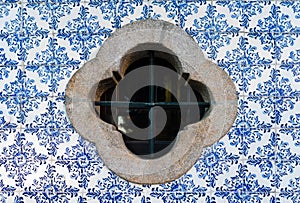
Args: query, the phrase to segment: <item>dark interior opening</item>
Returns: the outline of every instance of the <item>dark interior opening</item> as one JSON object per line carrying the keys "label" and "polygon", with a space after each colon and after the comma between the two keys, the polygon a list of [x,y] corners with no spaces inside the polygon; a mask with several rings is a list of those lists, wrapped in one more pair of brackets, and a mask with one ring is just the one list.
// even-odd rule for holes
{"label": "dark interior opening", "polygon": [[[186,80],[190,84],[197,99],[200,115],[195,118],[191,119],[187,112],[182,113],[180,110],[176,95],[174,95],[165,88],[154,86],[149,86],[139,89],[130,99],[129,110],[118,104],[117,98],[112,98],[113,93],[117,85],[117,81],[113,84],[105,91],[100,95],[100,101],[96,101],[96,107],[98,103],[100,107],[99,115],[101,119],[106,122],[115,126],[116,126],[117,130],[122,133],[124,142],[127,148],[133,153],[137,155],[142,155],[146,158],[152,158],[152,154],[165,150],[162,155],[167,153],[172,147],[177,135],[180,130],[180,122],[184,122],[184,126],[193,123],[195,123],[202,119],[209,107],[209,103],[205,102],[200,92],[195,88],[193,88],[195,81],[190,81]],[[165,110],[167,117],[167,122],[160,134],[151,139],[143,140],[134,139],[128,136],[127,136],[131,129],[126,129],[126,120],[129,119],[139,128],[145,128],[150,125],[149,112],[152,107],[150,103],[161,107]],[[163,66],[172,70],[178,73],[179,67],[174,67],[170,61],[165,57],[163,58],[159,56],[163,55],[158,51],[149,50],[137,54],[141,57],[129,64],[125,71],[124,78],[129,72],[144,66],[155,65]],[[184,90],[184,88],[176,84],[176,81],[168,81],[169,85],[175,85],[178,90],[177,95],[189,95]],[[118,111],[118,123],[114,123],[112,115],[112,111]],[[155,121],[155,112],[151,115]],[[129,112],[130,118],[125,117]],[[175,57],[170,55],[170,59]],[[146,78],[151,76],[142,76]],[[165,52],[163,56],[167,56]],[[112,105],[112,101],[115,103]],[[140,105],[141,103],[146,105]]]}

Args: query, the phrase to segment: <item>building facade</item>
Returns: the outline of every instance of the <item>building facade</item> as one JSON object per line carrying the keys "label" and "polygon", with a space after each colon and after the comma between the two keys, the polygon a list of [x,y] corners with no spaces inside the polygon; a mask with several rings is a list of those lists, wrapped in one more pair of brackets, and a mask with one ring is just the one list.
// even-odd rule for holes
{"label": "building facade", "polygon": [[[114,0],[110,1],[98,0],[81,1],[77,0],[46,1],[32,0],[8,0],[0,2],[0,175],[0,201],[8,202],[156,202],[300,202],[300,196],[300,76],[300,2],[291,0],[210,0],[130,0]],[[65,96],[66,86],[73,74],[88,61],[94,58],[105,41],[118,29],[133,22],[150,18],[167,21],[179,27],[191,36],[199,46],[207,59],[215,63],[227,73],[236,86],[238,101],[238,112],[235,122],[227,134],[212,146],[206,148],[192,168],[180,178],[164,184],[144,185],[131,183],[117,176],[106,167],[97,152],[95,145],[82,138],[70,123],[65,110]]]}

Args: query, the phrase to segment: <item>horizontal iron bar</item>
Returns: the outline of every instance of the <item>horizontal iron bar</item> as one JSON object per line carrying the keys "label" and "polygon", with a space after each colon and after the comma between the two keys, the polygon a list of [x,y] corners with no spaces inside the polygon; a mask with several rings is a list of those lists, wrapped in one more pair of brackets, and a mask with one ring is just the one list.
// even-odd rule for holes
{"label": "horizontal iron bar", "polygon": [[[131,102],[113,101],[95,101],[95,106],[105,106],[122,107],[126,107],[129,105],[132,107],[143,108],[148,107],[161,106],[172,107],[176,107],[180,104],[176,102],[157,102],[153,103],[145,102]],[[210,103],[206,102],[181,102],[181,106],[187,106],[185,107],[197,105],[201,107],[207,108],[210,107]]]}

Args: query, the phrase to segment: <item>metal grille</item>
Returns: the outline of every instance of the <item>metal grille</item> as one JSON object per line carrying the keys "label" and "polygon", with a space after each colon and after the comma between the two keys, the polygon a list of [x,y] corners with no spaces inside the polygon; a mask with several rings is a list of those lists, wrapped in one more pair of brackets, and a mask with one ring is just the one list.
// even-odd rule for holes
{"label": "metal grille", "polygon": [[[118,98],[111,98],[114,90],[122,77],[117,72],[113,72],[114,85],[103,93],[99,101],[95,101],[95,106],[100,106],[100,118],[105,121],[116,126],[118,130],[122,133],[125,144],[130,151],[137,155],[150,155],[163,149],[172,144],[178,133],[181,129],[179,129],[178,120],[180,123],[180,117],[185,116],[185,125],[197,122],[202,118],[210,106],[210,103],[204,101],[201,94],[197,90],[193,89],[194,93],[197,98],[197,102],[189,102],[189,98],[190,93],[184,93],[187,97],[186,102],[180,103],[180,107],[175,96],[168,92],[167,88],[163,88],[150,85],[141,89],[128,101],[122,101]],[[164,129],[160,134],[156,136],[154,135],[155,129],[155,125],[149,129],[149,137],[153,139],[144,140],[132,139],[125,134],[131,129],[126,129],[126,127],[120,125],[120,123],[115,123],[112,118],[112,110],[119,115],[120,121],[126,123],[126,119],[131,119],[138,127],[143,128],[147,127],[149,124],[149,120],[155,120],[156,113],[148,110],[156,106],[160,106],[165,110],[168,117],[168,120]],[[166,60],[155,56],[155,51],[148,51],[148,56],[140,59],[131,64],[126,70],[124,77],[131,71],[144,65],[150,65],[148,77],[150,77],[150,81],[155,81],[153,65],[160,65],[176,71],[176,69]],[[198,120],[189,120],[189,113],[182,115],[179,108],[189,108],[195,105],[199,107],[200,113]],[[124,111],[128,111],[127,106],[129,105],[129,110],[130,118],[122,118]],[[183,73],[182,76],[189,84],[189,73]],[[176,85],[176,81],[170,81],[170,85]],[[178,87],[179,91],[180,94],[180,87]]]}

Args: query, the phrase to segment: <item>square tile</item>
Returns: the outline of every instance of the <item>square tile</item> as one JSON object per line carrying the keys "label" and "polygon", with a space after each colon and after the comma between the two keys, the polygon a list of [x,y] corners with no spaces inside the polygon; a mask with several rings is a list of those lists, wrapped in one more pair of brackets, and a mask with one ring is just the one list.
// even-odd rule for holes
{"label": "square tile", "polygon": [[[23,14],[25,17],[25,14],[29,16],[28,17],[25,22],[24,27],[29,28],[30,26],[30,29],[45,30],[43,31],[49,30],[50,26],[48,25],[51,23],[52,17],[52,11],[51,4],[43,2],[38,2],[34,1],[36,2],[30,2],[26,4],[23,7]],[[27,32],[31,35],[33,35],[35,30],[30,30],[30,32]]]}
{"label": "square tile", "polygon": [[249,96],[250,97],[268,97],[273,95],[276,91],[276,67],[275,65],[271,65],[271,66],[266,68],[263,66],[250,66],[245,68],[243,72],[244,82],[248,85],[246,86],[245,87],[245,94]]}
{"label": "square tile", "polygon": [[15,96],[11,96],[7,97],[0,97],[0,103],[1,111],[2,112],[0,115],[3,116],[2,119],[3,122],[2,127],[6,127],[19,128],[20,126],[20,122],[21,106],[21,102],[19,97]]}
{"label": "square tile", "polygon": [[136,1],[135,3],[131,4],[132,8],[133,9],[127,9],[132,11],[130,12],[128,12],[128,16],[126,18],[130,20],[129,22],[133,22],[139,20],[144,20],[149,18],[150,16],[151,9],[149,7],[150,2],[146,0],[142,0],[144,1]]}
{"label": "square tile", "polygon": [[85,7],[86,3],[80,2],[82,3],[73,3],[75,4],[69,3],[71,4],[65,3],[59,3],[54,5],[57,7],[53,15],[53,18],[56,18],[57,24],[54,28],[56,34],[57,33],[67,34],[76,33],[80,31],[80,28],[85,26],[87,24],[83,23],[88,20],[88,17],[89,11],[87,7]]}
{"label": "square tile", "polygon": [[60,94],[64,92],[65,92],[67,85],[69,81],[75,72],[79,69],[78,65],[67,65],[65,66],[58,66],[52,67],[51,79],[49,83],[51,95],[56,97]]}
{"label": "square tile", "polygon": [[300,27],[299,19],[300,17],[300,5],[298,1],[288,0],[278,0],[277,3],[277,4],[280,9],[281,13],[286,15],[286,16],[290,22],[291,25],[295,27]]}
{"label": "square tile", "polygon": [[251,129],[250,131],[252,139],[255,139],[255,142],[251,143],[249,146],[247,157],[248,161],[249,160],[249,158],[251,163],[251,159],[253,164],[259,164],[255,162],[257,161],[267,162],[270,161],[275,160],[275,155],[278,145],[277,140],[279,136],[276,130],[274,129],[267,130],[265,129]]}
{"label": "square tile", "polygon": [[52,88],[51,86],[52,70],[51,71],[52,67],[51,66],[43,65],[34,65],[30,66],[26,66],[25,68],[26,80],[26,86],[29,90],[32,86],[33,87],[36,89],[31,91],[31,95],[26,95],[29,96],[34,96],[39,94],[39,92],[44,92],[44,94],[49,94],[47,95],[42,95],[46,97],[50,95],[49,92],[51,92]]}
{"label": "square tile", "polygon": [[244,31],[245,24],[248,23],[243,21],[242,20],[242,15],[246,13],[246,5],[245,7],[246,2],[243,0],[224,1],[220,0],[222,1],[213,1],[213,4],[216,8],[217,14],[218,12],[219,19],[223,18],[226,19],[226,23],[230,26],[228,27],[235,27],[239,29],[240,31]]}
{"label": "square tile", "polygon": [[[26,58],[25,65],[29,67],[33,66],[38,66],[53,65],[53,64],[55,61],[56,60],[54,55],[55,51],[57,48],[55,42],[55,41],[52,36],[47,37],[49,38],[44,38],[39,41],[39,45],[32,50],[29,50],[27,55]],[[30,36],[30,38],[33,38],[35,36]]]}
{"label": "square tile", "polygon": [[[245,30],[247,32],[263,32],[268,31],[267,25],[269,25],[267,23],[270,18],[272,18],[270,13],[271,11],[272,6],[275,6],[275,1],[271,0],[270,2],[269,0],[263,1],[258,2],[254,0],[250,0],[248,1],[244,1],[247,2],[246,11],[247,14],[246,14],[249,19],[248,21],[249,25],[248,26]],[[262,24],[261,25],[261,26],[258,25]]]}
{"label": "square tile", "polygon": [[300,102],[300,98],[298,97],[277,97],[275,98],[276,102],[275,107],[277,114],[277,124],[283,128],[295,128],[299,127],[299,122],[297,114],[299,115],[299,111],[300,107],[299,106]]}
{"label": "square tile", "polygon": [[277,66],[277,82],[276,87],[277,85],[277,91],[281,93],[281,96],[288,97],[295,97],[300,96],[300,81],[299,81],[297,72],[300,71],[298,64],[288,64],[288,66],[283,65],[279,66]]}
{"label": "square tile", "polygon": [[53,63],[56,65],[62,66],[66,65],[65,60],[70,62],[74,62],[76,65],[79,61],[80,66],[84,65],[84,60],[81,59],[81,50],[85,48],[83,43],[80,44],[78,40],[77,42],[76,34],[71,34],[70,36],[66,37],[62,35],[56,35],[54,40],[56,45],[55,46],[56,53],[55,51],[54,55],[55,57]]}
{"label": "square tile", "polygon": [[261,14],[266,6],[270,5],[271,1],[271,0],[260,1],[250,0],[235,0],[231,1],[225,0],[219,0],[215,3],[219,6],[221,6],[228,10],[226,13],[226,18],[230,20],[235,24],[241,28],[241,31],[248,31],[250,26],[253,22],[251,21],[255,20],[256,16]]}
{"label": "square tile", "polygon": [[21,99],[21,113],[24,117],[24,121],[22,127],[26,129],[33,129],[37,130],[40,128],[45,128],[47,125],[46,121],[50,118],[51,114],[51,108],[49,105],[49,98],[28,98],[26,97]]}
{"label": "square tile", "polygon": [[[0,41],[0,74],[1,78],[7,77],[7,74],[4,74],[10,69],[12,69],[19,65],[23,64],[22,63],[18,58],[17,51],[14,46],[9,46],[7,42],[3,41]],[[9,38],[11,37],[9,36],[14,34],[10,34],[6,37]],[[7,68],[8,70],[4,69]]]}
{"label": "square tile", "polygon": [[0,27],[2,31],[1,35],[4,37],[5,35],[2,34],[13,34],[19,31],[20,29],[20,27],[18,25],[18,21],[21,21],[20,16],[17,16],[20,14],[21,10],[21,5],[16,2],[4,2],[0,4],[0,17],[4,20],[1,20],[0,25]]}
{"label": "square tile", "polygon": [[299,199],[296,199],[300,197],[299,189],[298,184],[299,186],[299,176],[300,170],[299,166],[298,166],[293,169],[293,172],[281,177],[279,175],[280,179],[280,188],[278,188],[278,192],[280,197],[285,200],[292,199],[298,200]]}
{"label": "square tile", "polygon": [[151,18],[163,20],[178,25],[179,25],[179,22],[176,23],[176,19],[178,15],[178,12],[176,15],[176,8],[174,8],[174,6],[176,7],[172,1],[168,1],[162,0],[164,1],[156,0],[150,0],[149,5],[152,12],[149,14]]}
{"label": "square tile", "polygon": [[17,97],[21,96],[20,93],[22,92],[22,88],[24,84],[25,75],[23,70],[22,72],[23,67],[21,66],[16,66],[18,67],[12,66],[3,66],[5,67],[1,67],[3,71],[2,74],[3,74],[2,77],[0,84],[0,96],[3,97],[8,97],[13,96]]}

